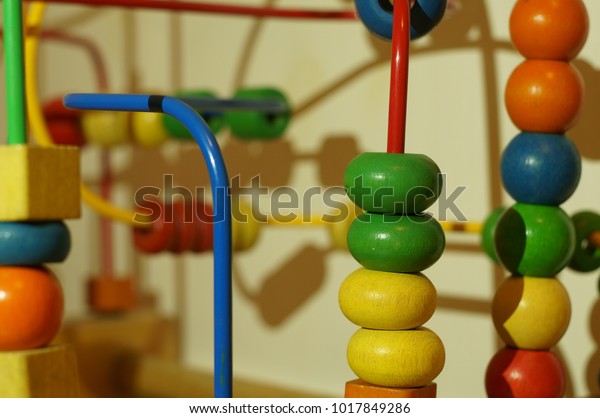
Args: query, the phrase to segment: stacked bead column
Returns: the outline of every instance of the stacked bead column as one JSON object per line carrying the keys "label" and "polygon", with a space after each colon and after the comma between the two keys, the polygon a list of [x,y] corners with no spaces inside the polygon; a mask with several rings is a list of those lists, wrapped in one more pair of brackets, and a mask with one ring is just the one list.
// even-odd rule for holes
{"label": "stacked bead column", "polygon": [[442,254],[445,243],[444,233],[439,223],[425,211],[437,200],[442,186],[440,171],[435,162],[425,155],[404,153],[409,31],[413,38],[422,35],[433,28],[441,18],[446,6],[445,1],[416,1],[410,9],[410,0],[396,1],[393,8],[388,1],[366,1],[356,0],[358,14],[367,27],[378,36],[391,37],[393,54],[390,90],[390,116],[388,134],[388,153],[364,153],[352,160],[345,173],[344,184],[349,197],[364,211],[350,226],[347,238],[349,251],[363,267],[346,278],[339,289],[339,304],[345,316],[361,328],[351,337],[347,349],[348,363],[359,379],[346,383],[346,397],[436,397],[436,386],[433,382],[443,368],[445,360],[444,346],[436,333],[422,326],[432,317],[436,307],[437,293],[431,281],[421,272],[436,262]]}
{"label": "stacked bead column", "polygon": [[496,227],[494,239],[496,252],[500,261],[512,274],[498,288],[492,304],[493,321],[499,335],[506,344],[492,359],[486,372],[486,389],[489,397],[563,397],[565,389],[565,372],[561,360],[550,350],[562,337],[568,327],[571,309],[568,293],[555,276],[569,263],[575,247],[575,232],[572,221],[559,206],[572,195],[578,184],[581,171],[581,159],[576,147],[564,133],[576,123],[582,105],[583,83],[579,74],[569,61],[577,55],[585,42],[588,31],[588,17],[582,0],[517,0],[510,17],[510,31],[514,46],[527,59],[512,72],[506,87],[505,98],[507,110],[514,124],[522,131],[507,146],[501,159],[501,174],[506,191],[518,202],[503,213]]}

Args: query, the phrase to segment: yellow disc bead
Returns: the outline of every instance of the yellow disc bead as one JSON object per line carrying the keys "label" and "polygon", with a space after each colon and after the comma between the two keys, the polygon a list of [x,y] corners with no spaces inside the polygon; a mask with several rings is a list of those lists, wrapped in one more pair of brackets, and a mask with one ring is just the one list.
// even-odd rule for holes
{"label": "yellow disc bead", "polygon": [[251,206],[243,202],[234,202],[232,212],[232,249],[238,251],[243,251],[252,247],[258,239],[261,226],[260,222],[253,216]]}
{"label": "yellow disc bead", "polygon": [[397,273],[369,270],[362,268],[349,275],[342,284],[339,290],[338,298],[340,307],[345,316],[351,321],[360,327],[382,330],[406,330],[419,327],[429,320],[436,309],[437,293],[435,287],[425,275],[419,273],[415,274]]}
{"label": "yellow disc bead", "polygon": [[110,111],[88,111],[83,113],[81,121],[83,132],[87,142],[106,147],[113,146],[127,141],[130,136],[128,118],[128,113],[124,112]]}
{"label": "yellow disc bead", "polygon": [[359,329],[350,339],[347,349],[347,357],[350,367],[359,378],[371,384],[390,387],[420,387],[432,382],[442,370],[445,362],[445,352],[443,344],[439,337],[429,329],[423,327],[415,330],[399,331],[372,330],[363,328]]}
{"label": "yellow disc bead", "polygon": [[494,324],[500,336],[507,345],[517,348],[535,350],[544,350],[549,349],[558,343],[566,331],[570,319],[571,307],[568,295],[563,285],[556,278],[518,277],[514,276],[504,280],[496,292],[492,305],[492,315]]}
{"label": "yellow disc bead", "polygon": [[142,146],[151,147],[159,146],[168,139],[169,136],[164,127],[163,120],[164,115],[159,113],[140,112],[136,112],[131,114],[132,120],[132,124],[133,136],[136,142]]}

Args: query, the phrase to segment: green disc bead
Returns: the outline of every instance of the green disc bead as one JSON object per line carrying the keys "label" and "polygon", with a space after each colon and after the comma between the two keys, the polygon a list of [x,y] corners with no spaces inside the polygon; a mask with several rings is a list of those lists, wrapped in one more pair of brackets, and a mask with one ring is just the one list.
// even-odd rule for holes
{"label": "green disc bead", "polygon": [[403,214],[417,214],[423,212],[435,202],[441,193],[442,181],[440,170],[436,163],[427,156],[420,154],[372,153],[363,153],[352,160],[346,170],[344,178],[344,185],[348,195],[355,204],[367,212],[378,213]]}
{"label": "green disc bead", "polygon": [[[237,138],[248,140],[268,140],[277,139],[281,137],[285,131],[291,118],[291,111],[275,114],[261,111],[240,110],[226,112],[226,120],[229,125],[232,132]],[[234,96],[233,99],[256,100],[276,100],[283,101],[289,107],[286,97],[281,91],[273,88],[245,88],[237,91]]]}
{"label": "green disc bead", "polygon": [[434,264],[441,257],[445,244],[445,235],[439,223],[429,215],[395,215],[366,213],[359,216],[352,224],[349,229],[347,239],[349,251],[356,260],[367,269],[400,273],[410,273],[422,271]]}
{"label": "green disc bead", "polygon": [[576,236],[575,241],[576,242],[573,256],[570,262],[569,267],[577,271],[584,272],[590,272],[600,267],[600,249],[590,246],[587,240],[590,234],[600,230],[600,215],[589,211],[583,211],[572,216]]}
{"label": "green disc bead", "polygon": [[[163,123],[166,130],[174,139],[185,140],[193,141],[194,140],[192,136],[184,125],[174,118],[165,114],[163,117]],[[217,134],[225,125],[225,117],[223,113],[219,112],[201,112],[200,114],[209,127],[213,134]],[[176,97],[184,97],[207,99],[213,99],[218,97],[210,91],[182,91],[175,93]]]}
{"label": "green disc bead", "polygon": [[494,238],[496,253],[502,264],[512,273],[516,275],[539,277],[553,277],[569,263],[575,247],[575,231],[572,221],[560,207],[517,203],[505,211],[498,221]]}
{"label": "green disc bead", "polygon": [[506,208],[502,207],[496,209],[489,215],[484,224],[481,233],[481,241],[483,249],[488,256],[498,265],[499,261],[495,251],[494,242],[494,233],[499,219]]}

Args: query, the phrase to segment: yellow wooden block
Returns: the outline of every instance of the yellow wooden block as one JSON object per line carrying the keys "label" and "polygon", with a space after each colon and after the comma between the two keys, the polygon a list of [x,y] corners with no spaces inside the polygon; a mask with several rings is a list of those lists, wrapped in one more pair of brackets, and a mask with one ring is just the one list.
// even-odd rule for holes
{"label": "yellow wooden block", "polygon": [[76,218],[80,217],[80,192],[79,151],[78,147],[60,147],[44,148],[22,145],[0,146],[0,221],[56,220],[61,219]]}
{"label": "yellow wooden block", "polygon": [[0,397],[5,398],[50,397],[79,397],[78,377],[75,354],[68,346],[51,346],[43,348],[31,350],[0,352]]}

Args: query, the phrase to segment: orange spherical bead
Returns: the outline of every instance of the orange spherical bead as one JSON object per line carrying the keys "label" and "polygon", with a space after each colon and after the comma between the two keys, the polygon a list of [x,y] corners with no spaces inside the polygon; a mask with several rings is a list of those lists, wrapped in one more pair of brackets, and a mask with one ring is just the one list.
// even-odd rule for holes
{"label": "orange spherical bead", "polygon": [[549,133],[563,133],[569,129],[577,122],[583,103],[584,94],[582,78],[578,71],[567,62],[544,60],[526,60],[513,71],[506,85],[505,98],[506,108],[513,123],[522,131]]}
{"label": "orange spherical bead", "polygon": [[588,15],[583,0],[518,0],[513,8],[510,20],[510,30],[512,42],[517,50],[525,57],[530,59],[569,60],[573,59],[583,47],[587,38],[589,27]]}
{"label": "orange spherical bead", "polygon": [[0,350],[24,350],[42,347],[48,344],[55,336],[60,328],[63,312],[63,295],[61,286],[55,276],[48,270],[44,268],[9,267],[3,265],[0,269],[0,325]]}

